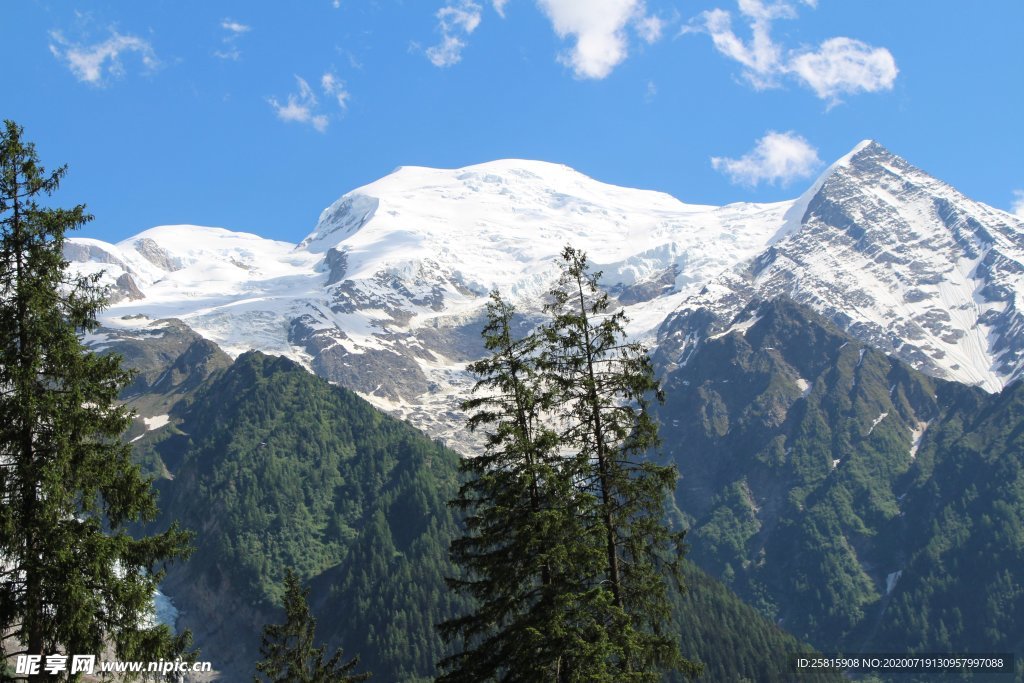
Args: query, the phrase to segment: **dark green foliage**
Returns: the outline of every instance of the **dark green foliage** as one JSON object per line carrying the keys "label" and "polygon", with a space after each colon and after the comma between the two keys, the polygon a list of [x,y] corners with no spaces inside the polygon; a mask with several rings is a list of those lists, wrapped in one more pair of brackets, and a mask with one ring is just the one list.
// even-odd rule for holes
{"label": "dark green foliage", "polygon": [[980,410],[968,404],[933,432],[919,450],[920,469],[929,472],[927,477],[915,469],[911,474],[914,479],[900,504],[905,516],[885,534],[895,542],[908,542],[899,580],[871,637],[872,648],[891,643],[906,651],[959,651],[1024,653],[1024,582],[1020,576],[1024,561],[1024,385],[1016,383],[988,401]]}
{"label": "dark green foliage", "polygon": [[452,559],[466,572],[463,578],[448,580],[451,588],[474,597],[472,613],[444,622],[439,628],[448,641],[461,642],[461,649],[439,665],[448,672],[437,680],[443,682],[568,680],[570,670],[582,671],[584,658],[601,662],[593,642],[579,642],[582,620],[607,599],[588,582],[594,563],[601,561],[601,537],[585,526],[570,470],[565,469],[557,434],[542,420],[552,398],[542,385],[536,356],[541,339],[535,334],[516,341],[511,332],[514,308],[493,292],[483,333],[490,356],[469,367],[479,378],[472,397],[462,405],[470,414],[469,429],[486,429],[486,451],[459,464],[465,480],[452,504],[465,515],[466,534],[451,543]]}
{"label": "dark green foliage", "polygon": [[[685,594],[675,596],[673,603],[673,618],[678,627],[682,651],[705,667],[699,681],[731,683],[788,683],[795,681],[818,682],[847,680],[840,674],[826,671],[816,675],[805,674],[795,678],[789,656],[799,653],[812,653],[812,649],[767,620],[754,609],[741,600],[725,586],[688,561],[684,561],[682,569],[688,590]],[[681,683],[685,680],[682,674],[671,674],[664,680]]]}
{"label": "dark green foliage", "polygon": [[[669,402],[663,414],[672,454],[689,476],[686,491],[680,491],[679,505],[693,520],[694,559],[727,581],[742,596],[801,636],[823,647],[834,646],[857,629],[884,589],[884,553],[878,543],[878,531],[898,516],[897,484],[912,466],[910,432],[939,413],[930,379],[901,369],[882,354],[857,346],[831,327],[791,303],[778,301],[745,311],[744,316],[759,319],[742,334],[735,333],[707,342],[683,369],[668,379]],[[715,422],[728,422],[728,430],[719,429]]]}
{"label": "dark green foliage", "polygon": [[0,137],[0,434],[0,553],[4,559],[0,577],[0,636],[5,648],[2,654],[99,653],[112,645],[120,659],[149,660],[179,655],[187,645],[188,635],[175,638],[165,626],[146,626],[154,591],[162,576],[161,563],[187,553],[187,536],[173,528],[162,534],[133,539],[124,525],[154,517],[157,511],[149,480],[143,479],[131,459],[131,448],[118,439],[132,419],[129,410],[117,404],[118,393],[131,378],[116,356],[100,356],[84,349],[77,333],[94,328],[104,299],[95,279],[70,277],[61,254],[65,233],[90,220],[82,205],[69,210],[40,207],[37,200],[56,191],[66,168],[47,174],[18,126],[8,120]]}
{"label": "dark green foliage", "polygon": [[646,351],[638,344],[625,342],[623,311],[610,313],[609,297],[597,286],[601,273],[591,273],[585,254],[567,246],[562,253],[562,274],[546,307],[554,318],[543,330],[545,348],[541,363],[546,380],[552,383],[560,445],[571,453],[566,466],[578,491],[583,524],[599,533],[604,554],[599,571],[592,575],[609,600],[606,611],[595,616],[595,622],[607,631],[609,642],[602,655],[615,665],[613,680],[658,680],[663,669],[697,674],[701,669],[681,656],[675,636],[664,629],[670,620],[670,589],[682,590],[683,533],[669,530],[665,505],[676,484],[676,467],[656,463],[646,455],[659,444],[657,425],[648,410],[650,397],[663,398]]}
{"label": "dark green foliage", "polygon": [[657,428],[648,411],[649,396],[661,397],[648,356],[640,345],[624,343],[623,314],[608,314],[609,304],[583,254],[567,246],[563,253],[563,275],[551,293],[551,322],[523,339],[514,341],[510,331],[514,310],[496,294],[492,295],[484,337],[492,356],[469,367],[479,378],[475,396],[463,406],[472,413],[469,428],[487,427],[485,452],[461,465],[467,479],[453,505],[466,512],[467,533],[452,544],[452,557],[467,573],[449,584],[476,599],[473,613],[440,625],[445,636],[463,641],[461,651],[441,663],[449,671],[438,681],[656,681],[665,669],[697,674],[701,668],[682,657],[671,624],[670,589],[682,590],[682,534],[669,530],[665,506],[676,479],[675,468],[651,462],[645,453],[657,444]]}
{"label": "dark green foliage", "polygon": [[351,673],[358,665],[358,657],[342,662],[343,652],[339,648],[329,660],[324,661],[325,646],[314,647],[316,623],[311,614],[307,600],[309,591],[302,588],[297,574],[289,568],[286,572],[284,580],[284,600],[285,620],[283,624],[269,624],[264,627],[260,653],[264,659],[256,664],[257,675],[254,680],[258,683],[265,680],[269,683],[357,683],[371,678],[369,673]]}
{"label": "dark green foliage", "polygon": [[[456,573],[448,560],[449,543],[461,534],[446,503],[457,495],[458,458],[402,423],[381,414],[350,392],[331,386],[289,361],[245,353],[228,370],[212,375],[192,396],[191,402],[171,412],[181,420],[179,433],[155,445],[164,461],[183,463],[172,469],[173,479],[162,482],[166,516],[180,516],[199,532],[198,549],[189,563],[173,569],[165,585],[208,657],[229,681],[247,680],[257,660],[261,625],[281,619],[277,565],[239,552],[222,559],[218,553],[258,528],[263,552],[285,547],[295,538],[318,539],[294,522],[259,527],[263,516],[245,513],[237,496],[238,482],[254,478],[252,496],[271,509],[287,504],[278,489],[303,491],[320,480],[335,481],[315,469],[304,436],[325,430],[332,447],[352,454],[335,465],[346,483],[335,489],[334,508],[348,511],[343,524],[327,521],[318,544],[337,543],[341,560],[309,575],[311,611],[318,621],[318,638],[328,645],[359,653],[361,665],[384,681],[429,681],[436,675],[435,663],[449,654],[433,625],[472,612],[470,602],[447,589],[443,577]],[[666,628],[681,639],[683,650],[704,663],[707,681],[787,680],[787,655],[801,646],[700,571],[684,565],[685,579],[694,589],[672,599],[673,622]],[[246,470],[260,468],[271,445],[298,474],[258,480]],[[596,651],[607,644],[597,640],[576,645]],[[306,550],[300,545],[277,556]]]}
{"label": "dark green foliage", "polygon": [[759,319],[745,330],[708,341],[667,382],[668,404],[662,414],[669,451],[687,474],[677,503],[693,524],[693,558],[766,614],[822,650],[857,652],[1024,652],[1024,597],[1018,568],[1024,565],[1024,475],[1024,414],[1019,383],[992,397],[978,390],[925,377],[875,351],[861,347],[807,310],[781,298],[742,313]]}
{"label": "dark green foliage", "polygon": [[190,618],[198,638],[227,672],[252,669],[259,629],[280,602],[284,567],[292,567],[313,589],[312,611],[320,617],[321,638],[361,654],[363,664],[382,680],[426,680],[445,651],[432,625],[451,616],[460,601],[446,591],[443,577],[451,571],[445,549],[457,526],[444,502],[455,493],[458,457],[400,421],[387,417],[347,390],[331,386],[289,360],[250,353],[241,355],[229,369],[214,374],[189,399],[174,410],[183,437],[156,445],[163,460],[182,462],[171,480],[161,482],[165,520],[177,519],[197,532],[196,551],[188,566],[171,572],[167,589]]}

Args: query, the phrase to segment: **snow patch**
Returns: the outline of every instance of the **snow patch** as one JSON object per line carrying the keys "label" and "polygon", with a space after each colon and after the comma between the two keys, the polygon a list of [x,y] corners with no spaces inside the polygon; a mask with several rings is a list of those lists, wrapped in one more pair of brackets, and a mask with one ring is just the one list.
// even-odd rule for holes
{"label": "snow patch", "polygon": [[915,459],[924,434],[930,424],[930,421],[926,422],[918,422],[911,433],[912,441],[909,453],[911,460]]}
{"label": "snow patch", "polygon": [[170,417],[169,415],[158,415],[160,416],[148,417],[144,417],[143,420],[146,427],[147,431],[158,429],[168,424]]}
{"label": "snow patch", "polygon": [[146,626],[150,627],[161,624],[168,626],[172,633],[176,633],[176,624],[179,612],[173,603],[170,597],[164,594],[158,589],[154,592],[153,599],[153,610],[148,616]]}
{"label": "snow patch", "polygon": [[709,340],[720,338],[735,332],[745,335],[748,330],[761,320],[761,316],[755,316],[747,320],[735,323],[726,331],[708,337]]}
{"label": "snow patch", "polygon": [[887,575],[886,580],[886,596],[892,593],[901,577],[903,572],[902,570],[898,570]]}
{"label": "snow patch", "polygon": [[873,432],[874,428],[888,415],[888,412],[882,412],[872,423],[867,433],[869,436]]}

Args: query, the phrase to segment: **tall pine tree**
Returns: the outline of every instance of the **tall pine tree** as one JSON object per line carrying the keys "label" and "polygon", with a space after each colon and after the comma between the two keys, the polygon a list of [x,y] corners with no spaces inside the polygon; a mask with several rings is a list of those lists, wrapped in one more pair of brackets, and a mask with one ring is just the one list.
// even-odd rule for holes
{"label": "tall pine tree", "polygon": [[257,674],[254,678],[254,683],[260,683],[265,680],[269,683],[358,683],[371,678],[369,673],[355,674],[351,672],[358,664],[358,657],[343,663],[343,653],[340,648],[325,662],[325,646],[315,647],[314,642],[316,623],[307,604],[308,590],[303,590],[296,572],[288,567],[284,578],[285,589],[284,598],[285,620],[283,624],[269,624],[265,626],[260,651],[264,658],[256,666]]}
{"label": "tall pine tree", "polygon": [[466,513],[466,535],[452,543],[452,557],[467,575],[449,583],[477,599],[475,612],[442,624],[441,630],[450,640],[461,640],[461,650],[441,663],[443,683],[470,681],[634,682],[659,680],[666,669],[695,675],[700,669],[682,657],[670,621],[669,590],[681,588],[682,534],[668,528],[665,504],[675,485],[675,469],[648,461],[646,453],[657,445],[657,428],[647,409],[650,397],[661,397],[649,358],[640,345],[624,343],[623,315],[608,313],[609,299],[597,286],[599,274],[590,274],[584,255],[568,246],[563,254],[563,272],[547,307],[552,322],[516,340],[512,333],[514,308],[494,293],[483,335],[491,355],[469,367],[479,377],[474,396],[462,406],[471,413],[469,427],[486,428],[487,449],[461,464],[466,480],[453,504]]}
{"label": "tall pine tree", "polygon": [[587,601],[602,596],[589,585],[587,567],[600,559],[590,532],[582,523],[574,483],[558,451],[558,437],[544,419],[551,406],[537,370],[538,346],[542,339],[533,333],[517,340],[512,332],[515,308],[494,292],[487,308],[488,320],[483,332],[490,356],[468,367],[479,378],[472,397],[461,406],[470,413],[469,429],[485,431],[485,451],[460,463],[465,480],[452,504],[465,514],[466,534],[451,544],[452,559],[466,572],[463,577],[448,580],[451,587],[475,598],[474,612],[439,625],[445,638],[461,642],[461,650],[439,663],[446,673],[438,678],[439,683],[474,683],[480,681],[568,681],[577,660],[594,660],[594,642],[581,636]]}
{"label": "tall pine tree", "polygon": [[665,668],[696,676],[700,668],[680,655],[677,635],[670,627],[669,590],[682,589],[683,534],[669,529],[665,506],[674,489],[677,476],[674,466],[654,464],[646,455],[659,444],[657,426],[648,410],[650,398],[663,399],[648,355],[640,344],[625,342],[623,311],[610,312],[609,296],[597,286],[602,273],[590,271],[585,254],[567,245],[562,254],[562,273],[545,308],[554,318],[544,329],[546,343],[541,366],[560,409],[559,440],[574,461],[575,481],[594,503],[585,513],[589,527],[599,530],[604,556],[600,576],[611,605],[603,619],[609,635],[608,655],[617,672],[613,678],[618,681],[658,681]]}
{"label": "tall pine tree", "polygon": [[116,399],[130,377],[116,356],[95,354],[83,347],[78,333],[95,328],[104,298],[95,278],[73,278],[62,255],[65,233],[91,220],[82,205],[69,209],[44,208],[37,202],[57,189],[67,167],[47,174],[18,125],[8,120],[0,134],[0,559],[0,643],[18,643],[0,655],[97,654],[111,645],[121,659],[151,660],[179,655],[187,645],[187,634],[175,638],[166,626],[150,624],[154,592],[161,577],[162,562],[187,553],[188,536],[176,530],[137,539],[126,531],[125,525],[154,518],[157,509],[151,486],[131,460],[131,447],[118,440],[132,416]]}

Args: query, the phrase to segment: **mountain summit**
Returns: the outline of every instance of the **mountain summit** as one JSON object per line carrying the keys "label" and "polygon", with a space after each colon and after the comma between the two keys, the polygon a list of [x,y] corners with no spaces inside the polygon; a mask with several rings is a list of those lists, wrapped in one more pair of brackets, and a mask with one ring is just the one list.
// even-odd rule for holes
{"label": "mountain summit", "polygon": [[[538,161],[502,160],[459,169],[404,168],[344,195],[322,213],[315,229],[296,246],[215,228],[168,226],[152,229],[114,245],[87,239],[68,239],[66,254],[81,272],[103,271],[117,298],[102,322],[122,336],[162,318],[178,318],[234,356],[250,349],[287,355],[319,375],[354,389],[379,406],[407,417],[436,436],[460,440],[464,431],[453,408],[471,385],[464,364],[480,355],[479,328],[488,291],[499,287],[531,321],[537,319],[544,294],[556,275],[555,258],[566,242],[586,251],[631,321],[630,333],[657,344],[659,357],[670,367],[683,363],[694,344],[725,329],[751,299],[785,294],[814,308],[860,340],[903,358],[928,373],[995,390],[1020,375],[1024,342],[1018,303],[1024,290],[1024,226],[1018,218],[973,201],[868,140],[831,166],[801,197],[787,202],[717,206],[686,204],[666,194],[603,184],[565,166]],[[103,330],[91,340],[102,344]]]}
{"label": "mountain summit", "polygon": [[798,202],[806,205],[798,226],[752,259],[712,280],[701,294],[687,301],[662,330],[663,340],[674,339],[662,351],[678,363],[688,339],[694,340],[725,325],[753,298],[771,299],[782,293],[813,307],[856,338],[904,360],[923,372],[996,391],[1021,375],[1024,340],[1020,303],[1024,290],[1024,223],[1015,217],[972,200],[920,170],[873,141],[866,141],[828,170]]}

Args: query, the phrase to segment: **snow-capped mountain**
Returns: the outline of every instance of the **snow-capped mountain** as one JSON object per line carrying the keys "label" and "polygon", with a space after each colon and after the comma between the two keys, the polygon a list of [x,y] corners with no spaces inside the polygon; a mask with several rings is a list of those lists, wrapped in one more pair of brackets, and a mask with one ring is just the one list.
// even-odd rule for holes
{"label": "snow-capped mountain", "polygon": [[472,384],[464,365],[483,352],[478,333],[488,292],[497,287],[529,317],[539,314],[542,298],[557,273],[557,256],[566,243],[585,250],[631,319],[630,332],[654,344],[667,364],[683,362],[692,343],[724,329],[750,299],[785,293],[818,309],[855,335],[930,372],[996,389],[1020,372],[1023,340],[1018,303],[1024,290],[1024,227],[1017,218],[970,200],[873,143],[861,143],[796,200],[771,204],[689,205],[662,193],[606,185],[563,166],[537,161],[504,160],[453,170],[406,167],[343,196],[323,212],[313,233],[296,245],[215,228],[172,226],[154,228],[115,245],[87,239],[68,239],[66,255],[83,272],[102,270],[117,299],[104,315],[103,325],[122,334],[164,318],[178,318],[234,356],[250,348],[290,356],[318,374],[354,389],[381,407],[403,415],[436,436],[461,441],[463,430],[454,407]]}
{"label": "snow-capped mountain", "polygon": [[971,200],[875,143],[866,141],[830,168],[795,205],[803,213],[799,228],[789,232],[753,259],[722,273],[676,311],[661,330],[660,356],[668,362],[682,362],[697,340],[724,329],[753,297],[768,299],[783,294],[814,307],[856,338],[897,357],[927,373],[996,391],[1020,375],[1024,364],[1024,224],[1019,218]]}
{"label": "snow-capped mountain", "polygon": [[[323,212],[315,230],[297,246],[215,228],[172,226],[154,228],[115,245],[84,239],[69,239],[66,256],[83,272],[103,271],[117,298],[102,319],[106,328],[143,328],[155,319],[178,318],[234,356],[250,349],[291,356],[322,376],[356,390],[381,407],[401,413],[437,436],[461,438],[462,426],[448,414],[471,385],[464,365],[482,352],[479,331],[488,292],[497,287],[527,315],[539,314],[543,295],[557,274],[557,255],[568,242],[585,250],[628,310],[634,332],[653,341],[655,330],[675,307],[714,276],[763,250],[785,219],[791,203],[702,206],[685,204],[665,194],[606,185],[563,166],[541,162],[508,160],[453,170],[405,167],[376,182],[346,194]],[[93,341],[105,341],[103,330]]]}

